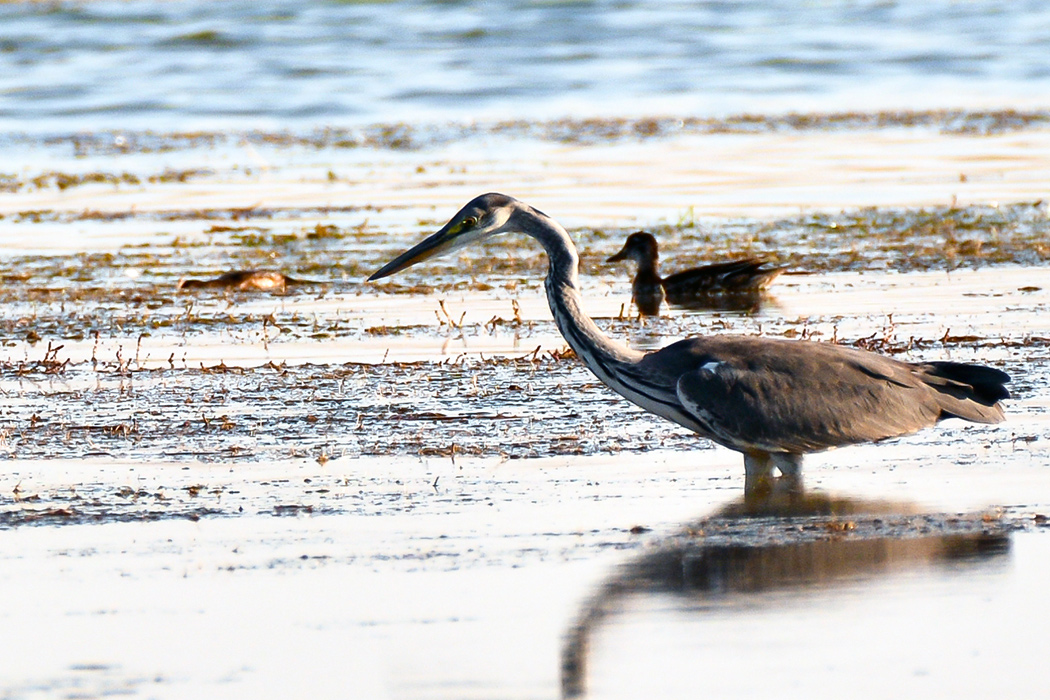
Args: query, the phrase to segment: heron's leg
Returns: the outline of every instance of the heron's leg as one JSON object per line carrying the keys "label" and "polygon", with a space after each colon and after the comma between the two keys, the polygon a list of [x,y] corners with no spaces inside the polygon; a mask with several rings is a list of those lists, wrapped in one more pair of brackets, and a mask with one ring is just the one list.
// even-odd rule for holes
{"label": "heron's leg", "polygon": [[776,467],[781,473],[781,484],[791,491],[802,491],[803,487],[802,480],[802,464],[803,458],[801,454],[785,453],[775,453],[770,456],[772,465]]}
{"label": "heron's leg", "polygon": [[745,478],[745,494],[756,494],[769,491],[773,485],[773,474],[774,466],[773,457],[770,453],[762,452],[749,452],[744,454]]}

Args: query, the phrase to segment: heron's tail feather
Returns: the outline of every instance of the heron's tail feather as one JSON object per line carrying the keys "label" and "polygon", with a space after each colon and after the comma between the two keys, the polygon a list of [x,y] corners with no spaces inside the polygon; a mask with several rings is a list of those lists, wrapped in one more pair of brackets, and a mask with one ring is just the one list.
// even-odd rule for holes
{"label": "heron's tail feather", "polygon": [[1004,418],[999,401],[1011,397],[1005,385],[1010,379],[1009,374],[987,366],[938,361],[921,365],[924,382],[938,391],[943,417],[957,417],[977,422],[990,423],[1001,422]]}

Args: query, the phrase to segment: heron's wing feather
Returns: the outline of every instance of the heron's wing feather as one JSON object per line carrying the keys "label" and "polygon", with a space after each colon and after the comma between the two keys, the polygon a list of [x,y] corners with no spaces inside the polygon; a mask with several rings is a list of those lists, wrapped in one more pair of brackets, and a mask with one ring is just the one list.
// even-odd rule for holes
{"label": "heron's wing feather", "polygon": [[989,367],[942,361],[922,364],[917,367],[925,383],[937,391],[942,410],[945,414],[977,422],[990,423],[1002,422],[1004,416],[999,401],[1011,397],[1004,385],[1011,379],[1005,372]]}
{"label": "heron's wing feather", "polygon": [[684,340],[645,358],[649,361],[678,368],[677,395],[685,411],[707,427],[721,441],[743,449],[792,452],[806,452],[907,434],[935,423],[942,415],[942,408],[932,389],[921,379],[913,365],[835,345],[754,338],[713,338]]}

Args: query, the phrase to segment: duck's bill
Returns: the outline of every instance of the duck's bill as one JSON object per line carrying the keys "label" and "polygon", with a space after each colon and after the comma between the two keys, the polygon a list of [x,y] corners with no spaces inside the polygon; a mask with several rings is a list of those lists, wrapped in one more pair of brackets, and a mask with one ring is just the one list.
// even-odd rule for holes
{"label": "duck's bill", "polygon": [[610,263],[619,262],[627,259],[627,251],[626,247],[619,251],[619,252],[608,258],[606,262]]}
{"label": "duck's bill", "polygon": [[374,281],[394,274],[413,265],[448,251],[451,247],[451,240],[447,235],[446,227],[427,238],[409,250],[403,253],[369,277],[367,281]]}

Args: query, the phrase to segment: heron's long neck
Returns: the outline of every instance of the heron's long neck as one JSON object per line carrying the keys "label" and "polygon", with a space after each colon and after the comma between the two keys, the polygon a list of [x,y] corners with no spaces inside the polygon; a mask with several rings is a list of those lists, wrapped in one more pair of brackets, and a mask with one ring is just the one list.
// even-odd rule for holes
{"label": "heron's long neck", "polygon": [[552,220],[541,215],[535,221],[537,225],[527,232],[542,244],[549,258],[549,272],[544,284],[554,320],[564,338],[578,355],[598,377],[604,379],[609,374],[607,368],[612,364],[637,362],[645,355],[607,337],[583,311],[578,286],[578,254],[567,232]]}

